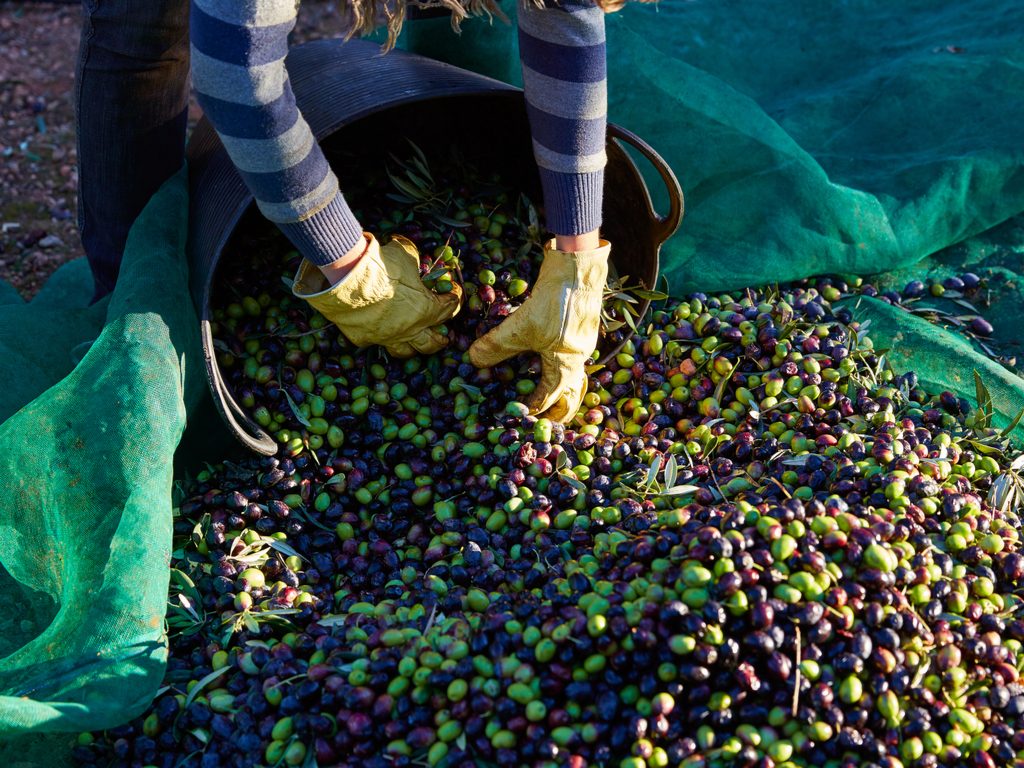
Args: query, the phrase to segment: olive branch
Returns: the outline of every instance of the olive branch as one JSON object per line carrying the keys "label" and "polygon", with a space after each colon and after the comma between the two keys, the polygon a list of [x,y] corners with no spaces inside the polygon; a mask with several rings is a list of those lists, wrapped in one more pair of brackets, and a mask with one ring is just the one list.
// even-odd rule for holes
{"label": "olive branch", "polygon": [[987,495],[986,502],[995,509],[1003,513],[1016,512],[1024,507],[1024,454],[1020,454],[1010,465],[1007,470],[994,479]]}
{"label": "olive branch", "polygon": [[[642,466],[620,477],[617,485],[636,498],[646,499],[671,498],[691,495],[701,489],[702,486],[677,483],[679,466],[677,460],[673,454],[656,453],[647,466]],[[709,489],[713,495],[717,492],[713,489]]]}
{"label": "olive branch", "polygon": [[638,308],[642,300],[659,301],[667,299],[668,295],[659,291],[649,290],[641,284],[628,286],[629,275],[612,277],[604,288],[601,315],[603,333],[611,333],[627,325],[634,333],[638,333],[637,324],[641,318]]}
{"label": "olive branch", "polygon": [[171,568],[167,615],[165,619],[169,636],[178,636],[189,637],[201,631],[207,621],[201,594],[190,575],[177,568]]}

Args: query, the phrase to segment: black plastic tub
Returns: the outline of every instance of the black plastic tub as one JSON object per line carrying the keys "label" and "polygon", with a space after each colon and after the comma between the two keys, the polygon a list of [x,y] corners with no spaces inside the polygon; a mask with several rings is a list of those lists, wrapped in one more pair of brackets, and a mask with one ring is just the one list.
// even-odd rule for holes
{"label": "black plastic tub", "polygon": [[[286,63],[300,109],[330,159],[337,147],[373,144],[382,148],[403,146],[407,137],[424,149],[458,142],[461,154],[501,173],[504,179],[534,199],[540,200],[540,184],[533,155],[522,91],[498,81],[401,50],[382,55],[377,44],[361,41],[317,41],[293,48]],[[215,405],[237,438],[250,449],[267,455],[277,451],[277,443],[242,411],[225,385],[218,368],[211,329],[211,304],[216,291],[219,260],[234,237],[243,236],[259,211],[211,126],[203,119],[195,129],[188,147],[191,201],[189,247],[191,293],[199,315],[208,378]],[[602,234],[613,243],[612,262],[616,270],[648,288],[656,287],[660,246],[676,231],[683,214],[683,195],[673,172],[656,152],[634,134],[612,124],[608,130],[605,206]],[[669,209],[663,217],[653,210],[650,194],[627,146],[651,162],[668,189]],[[618,348],[601,348],[602,360],[614,355]],[[341,167],[337,167],[343,190],[348,182]]]}

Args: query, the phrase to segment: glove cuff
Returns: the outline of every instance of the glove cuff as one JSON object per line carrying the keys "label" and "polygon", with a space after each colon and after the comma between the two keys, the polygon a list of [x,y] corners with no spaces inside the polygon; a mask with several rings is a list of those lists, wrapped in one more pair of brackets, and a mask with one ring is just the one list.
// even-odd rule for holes
{"label": "glove cuff", "polygon": [[390,298],[395,294],[381,257],[379,243],[372,234],[363,233],[368,243],[366,251],[344,278],[334,285],[330,285],[319,269],[305,258],[296,274],[292,289],[293,295],[307,301],[322,314],[336,316],[346,311],[368,306]]}
{"label": "glove cuff", "polygon": [[555,240],[552,239],[545,244],[544,257],[538,282],[545,277],[545,272],[554,271],[561,275],[568,270],[572,270],[579,285],[588,288],[602,291],[606,285],[611,245],[608,241],[602,239],[598,248],[584,251],[560,251],[555,246]]}

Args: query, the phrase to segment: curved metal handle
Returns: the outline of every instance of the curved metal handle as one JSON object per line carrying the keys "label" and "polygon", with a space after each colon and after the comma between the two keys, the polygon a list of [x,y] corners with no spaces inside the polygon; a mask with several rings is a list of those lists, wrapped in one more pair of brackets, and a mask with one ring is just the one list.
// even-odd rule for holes
{"label": "curved metal handle", "polygon": [[609,123],[608,128],[609,137],[628,143],[647,159],[659,174],[665,184],[669,197],[669,211],[665,216],[661,216],[655,210],[648,191],[647,202],[650,216],[659,241],[663,244],[677,231],[684,214],[684,197],[679,181],[666,161],[645,141],[633,133],[619,126]]}
{"label": "curved metal handle", "polygon": [[249,449],[263,455],[274,455],[278,448],[277,442],[257,424],[252,421],[231,395],[221,376],[220,371],[215,359],[212,342],[212,332],[209,322],[201,322],[205,361],[211,386],[210,390],[216,408],[236,438]]}

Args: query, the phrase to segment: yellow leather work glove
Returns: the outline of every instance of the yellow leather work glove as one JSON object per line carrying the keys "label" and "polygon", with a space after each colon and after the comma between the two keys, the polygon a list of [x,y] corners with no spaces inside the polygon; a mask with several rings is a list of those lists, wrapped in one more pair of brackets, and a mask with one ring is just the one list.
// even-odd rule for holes
{"label": "yellow leather work glove", "polygon": [[459,311],[462,293],[461,286],[456,284],[449,294],[437,294],[424,287],[419,274],[419,257],[415,245],[405,238],[396,236],[382,248],[375,238],[367,232],[368,248],[349,273],[332,287],[316,266],[304,259],[297,272],[292,289],[295,296],[305,300],[339,328],[350,341],[360,347],[380,344],[394,357],[409,357],[417,352],[427,354],[437,352],[447,344],[448,338],[433,328],[453,317]]}
{"label": "yellow leather work glove", "polygon": [[580,406],[586,387],[585,366],[597,344],[603,293],[606,284],[610,244],[602,239],[599,249],[567,253],[555,249],[553,240],[547,244],[539,276],[529,298],[497,327],[476,341],[469,349],[470,361],[478,367],[490,367],[516,354],[532,350],[540,354],[542,365],[541,380],[528,402],[531,412],[563,422],[573,419]]}

